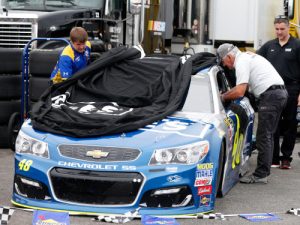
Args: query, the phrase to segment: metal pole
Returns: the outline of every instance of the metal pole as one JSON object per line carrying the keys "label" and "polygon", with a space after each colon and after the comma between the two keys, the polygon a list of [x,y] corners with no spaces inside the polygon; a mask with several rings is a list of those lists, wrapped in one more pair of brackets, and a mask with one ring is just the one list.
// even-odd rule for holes
{"label": "metal pole", "polygon": [[140,21],[140,27],[139,40],[139,44],[141,44],[143,40],[144,36],[144,24],[145,10],[144,12],[145,1],[143,0],[141,0],[141,6]]}

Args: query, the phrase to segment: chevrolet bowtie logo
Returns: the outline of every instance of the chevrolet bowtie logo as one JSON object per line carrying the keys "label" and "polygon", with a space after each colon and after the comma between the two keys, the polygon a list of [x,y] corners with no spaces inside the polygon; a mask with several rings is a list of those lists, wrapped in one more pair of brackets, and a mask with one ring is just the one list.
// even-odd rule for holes
{"label": "chevrolet bowtie logo", "polygon": [[89,156],[96,159],[99,159],[103,157],[107,157],[109,154],[109,152],[104,152],[100,150],[91,150],[93,151],[88,151],[86,152],[86,156]]}

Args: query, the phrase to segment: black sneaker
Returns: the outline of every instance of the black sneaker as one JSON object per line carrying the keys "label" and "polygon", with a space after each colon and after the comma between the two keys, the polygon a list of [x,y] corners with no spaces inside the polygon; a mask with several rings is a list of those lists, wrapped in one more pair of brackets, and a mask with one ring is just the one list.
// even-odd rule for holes
{"label": "black sneaker", "polygon": [[252,174],[252,175],[242,177],[241,179],[240,177],[240,183],[250,184],[252,183],[256,183],[267,184],[268,182],[268,181],[267,177],[261,178],[256,176]]}
{"label": "black sneaker", "polygon": [[280,169],[291,169],[290,161],[288,160],[282,160],[281,162]]}

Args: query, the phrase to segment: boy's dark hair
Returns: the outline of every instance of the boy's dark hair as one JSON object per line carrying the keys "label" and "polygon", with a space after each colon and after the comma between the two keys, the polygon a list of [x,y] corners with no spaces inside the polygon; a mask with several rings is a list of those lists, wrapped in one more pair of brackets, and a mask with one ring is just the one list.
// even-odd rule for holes
{"label": "boy's dark hair", "polygon": [[77,41],[83,43],[85,43],[88,39],[88,35],[85,29],[81,27],[73,27],[71,31],[70,32],[70,39],[72,42],[76,42]]}

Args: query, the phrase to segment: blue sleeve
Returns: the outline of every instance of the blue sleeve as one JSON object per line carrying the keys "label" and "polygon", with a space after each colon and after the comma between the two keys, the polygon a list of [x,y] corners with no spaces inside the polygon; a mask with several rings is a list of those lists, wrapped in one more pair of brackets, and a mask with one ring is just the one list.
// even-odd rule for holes
{"label": "blue sleeve", "polygon": [[73,61],[69,56],[63,55],[60,58],[59,62],[59,66],[61,77],[67,79],[65,78],[70,78],[73,74]]}

